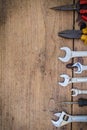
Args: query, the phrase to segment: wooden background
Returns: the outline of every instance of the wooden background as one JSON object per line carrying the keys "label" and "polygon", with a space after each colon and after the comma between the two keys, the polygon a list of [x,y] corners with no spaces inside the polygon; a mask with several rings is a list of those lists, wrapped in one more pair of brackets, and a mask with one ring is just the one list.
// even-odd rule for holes
{"label": "wooden background", "polygon": [[[61,128],[54,127],[51,123],[51,119],[54,118],[53,115],[55,112],[64,111],[72,115],[77,114],[87,114],[87,107],[83,108],[79,108],[78,105],[71,105],[73,106],[63,105],[59,104],[59,102],[64,101],[70,101],[77,100],[80,96],[73,98],[71,96],[71,88],[74,87],[84,89],[86,89],[86,83],[76,84],[73,85],[71,84],[64,88],[58,85],[58,81],[60,81],[59,75],[65,73],[71,76],[75,76],[79,77],[82,76],[86,76],[86,71],[80,75],[74,75],[71,70],[66,69],[66,63],[63,63],[57,59],[59,56],[63,56],[64,54],[59,48],[64,46],[68,46],[73,50],[86,50],[87,46],[84,45],[82,41],[78,40],[73,41],[73,40],[64,39],[57,36],[57,32],[67,29],[73,29],[73,27],[78,28],[78,24],[75,21],[77,15],[72,12],[56,12],[48,8],[59,5],[70,4],[76,1],[71,0],[0,0],[0,130],[57,130],[55,129],[62,130],[87,130],[87,123],[75,123],[67,125]],[[80,58],[76,58],[75,61],[79,61],[86,65],[87,63],[87,59]],[[69,63],[74,61],[70,60]],[[81,95],[81,97],[87,97]]]}

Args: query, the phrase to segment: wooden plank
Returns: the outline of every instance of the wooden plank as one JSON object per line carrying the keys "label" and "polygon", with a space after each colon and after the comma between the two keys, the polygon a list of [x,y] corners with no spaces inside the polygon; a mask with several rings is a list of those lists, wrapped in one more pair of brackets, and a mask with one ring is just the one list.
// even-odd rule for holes
{"label": "wooden plank", "polygon": [[[67,46],[71,48],[72,50],[72,46],[73,42],[74,41],[58,37],[57,36],[57,32],[68,29],[71,29],[71,26],[73,26],[73,17],[72,12],[68,12],[68,16],[66,11],[64,12],[52,12],[55,13],[55,20],[56,18],[55,22],[54,31],[56,32],[53,32],[53,38],[57,40],[53,41],[55,43],[56,43],[57,52],[56,57],[62,56],[61,57],[64,55],[64,52],[60,51],[60,48],[64,46]],[[71,100],[71,90],[70,92],[72,85],[71,83],[69,86],[68,84],[68,86],[64,88],[58,85],[59,86],[54,86],[54,91],[52,99],[54,99],[55,103],[55,108],[53,112],[53,113],[57,112],[64,111],[70,114],[71,112],[71,106],[58,104],[58,102],[69,101]],[[61,81],[60,77],[58,76],[61,74],[67,74],[71,76],[72,76],[72,74],[71,70],[67,69],[66,68],[66,64],[68,63],[64,63],[58,60],[57,63],[57,73],[56,77],[58,77],[57,80],[60,81]],[[56,5],[56,3],[54,3],[54,6],[59,5],[70,4],[70,1],[66,0],[68,1],[58,1]],[[71,124],[65,126],[61,128],[60,129],[60,130],[64,129],[66,130],[70,130],[71,128]],[[57,82],[56,80],[55,84]],[[71,2],[72,4],[72,1]]]}
{"label": "wooden plank", "polygon": [[[73,105],[73,114],[78,115],[87,115],[87,107],[82,107],[82,108],[77,105]],[[80,40],[75,40],[74,45],[74,50],[77,51],[81,51],[79,50],[83,51],[86,51],[86,45],[84,45],[84,43]],[[75,123],[72,125],[72,129],[81,130],[86,130],[87,124],[87,123]],[[74,88],[83,89],[81,90],[85,89],[83,90],[87,89],[86,84],[87,86],[87,83],[80,83],[78,84],[74,84],[73,88],[74,86]],[[74,62],[79,62],[84,65],[86,65],[87,63],[87,58],[83,58],[81,57],[79,58],[75,58]],[[74,74],[74,77],[86,77],[87,76],[86,73],[87,73],[85,70],[83,73],[79,75],[80,74]],[[85,95],[80,95],[78,96],[74,98],[73,97],[73,101],[76,101],[80,98],[87,98],[87,96]],[[79,29],[78,24],[77,22],[75,25],[75,29]],[[77,12],[75,15],[77,19]]]}
{"label": "wooden plank", "polygon": [[[2,127],[2,112],[3,108],[2,103],[3,102],[2,98],[1,94],[2,96],[2,47],[4,50],[4,46],[1,44],[0,43],[0,64],[1,62],[0,67],[0,87],[1,85],[0,90],[0,130]],[[0,31],[0,35],[1,33],[0,38],[1,43],[3,42],[3,37],[4,33],[3,29],[4,31],[4,27],[1,23],[0,26],[1,24]]]}
{"label": "wooden plank", "polygon": [[[0,91],[2,102],[1,110],[2,109],[0,128],[3,130],[37,130],[56,129],[51,123],[51,118],[53,117],[53,113],[64,110],[71,114],[71,106],[62,106],[58,102],[69,100],[71,100],[71,95],[70,90],[72,86],[71,84],[65,88],[58,86],[57,82],[60,81],[59,74],[66,73],[72,76],[72,72],[65,67],[66,63],[63,63],[56,59],[58,56],[62,56],[64,54],[58,49],[63,46],[69,46],[72,50],[72,45],[73,41],[71,40],[60,38],[57,35],[58,32],[67,29],[71,29],[71,26],[73,26],[73,17],[72,12],[65,12],[56,12],[49,9],[51,7],[57,5],[61,5],[70,3],[70,0],[65,1],[63,0],[59,1],[53,0],[55,1],[47,0],[23,0],[25,1],[18,0],[12,1],[14,0],[9,0],[1,3],[2,14],[1,17],[1,27],[0,31],[2,35],[0,41],[1,42],[0,49],[1,64],[0,67],[1,73],[0,71],[1,77],[1,89]],[[71,128],[71,124],[59,129],[70,130]],[[4,12],[4,17],[2,16]]]}
{"label": "wooden plank", "polygon": [[[70,26],[67,26],[67,24],[65,24],[67,21],[64,16],[65,16],[65,14],[64,12],[58,13],[60,12],[55,12],[50,10],[50,14],[45,17],[46,29],[47,29],[46,34],[47,32],[46,37],[47,35],[46,43],[47,41],[46,50],[47,55],[46,66],[46,70],[47,68],[46,72],[48,72],[48,76],[47,74],[46,79],[47,80],[50,82],[45,82],[45,85],[47,89],[45,90],[51,91],[51,94],[49,98],[48,97],[49,101],[49,108],[50,106],[49,110],[51,114],[51,115],[56,112],[60,111],[65,110],[68,112],[70,112],[70,107],[65,106],[61,106],[61,104],[57,103],[63,101],[66,100],[64,99],[69,100],[71,99],[70,92],[70,87],[68,87],[64,90],[62,87],[57,85],[57,82],[60,81],[59,75],[66,72],[70,74],[70,71],[69,71],[65,69],[64,71],[65,65],[59,61],[57,61],[57,58],[60,54],[62,57],[62,51],[61,53],[59,49],[62,45],[63,47],[66,42],[68,46],[72,46],[72,41],[70,41],[66,40],[66,41],[63,39],[58,37],[57,35],[58,31],[60,31]],[[62,0],[60,3],[60,1],[56,3],[54,1],[54,5],[48,6],[51,7],[57,5],[61,5],[63,4]],[[64,126],[64,130],[65,129],[70,129],[71,126],[69,124],[68,126]],[[71,18],[72,20],[72,15],[69,15],[70,23],[70,25],[72,21]],[[69,95],[67,97],[65,91],[66,90]],[[64,24],[63,21],[65,18],[65,22]],[[51,88],[49,88],[47,87],[51,86]],[[63,128],[59,128],[62,129],[63,129]],[[45,8],[44,10],[46,10]],[[50,20],[50,24],[49,22]],[[49,44],[50,42],[50,46]],[[61,65],[61,69],[60,67]],[[51,23],[52,22],[54,23]],[[54,127],[53,128],[54,130]]]}

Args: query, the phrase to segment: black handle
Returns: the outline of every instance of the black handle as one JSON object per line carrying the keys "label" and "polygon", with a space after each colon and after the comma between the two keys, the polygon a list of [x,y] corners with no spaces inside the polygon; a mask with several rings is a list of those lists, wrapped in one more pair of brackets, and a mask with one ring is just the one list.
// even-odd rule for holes
{"label": "black handle", "polygon": [[78,103],[80,107],[87,106],[87,99],[80,98],[78,101]]}

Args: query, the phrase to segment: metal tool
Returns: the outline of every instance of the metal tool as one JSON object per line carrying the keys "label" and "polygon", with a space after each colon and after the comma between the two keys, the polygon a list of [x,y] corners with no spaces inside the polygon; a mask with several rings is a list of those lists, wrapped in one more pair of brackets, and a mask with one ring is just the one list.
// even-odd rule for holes
{"label": "metal tool", "polygon": [[65,30],[58,33],[58,36],[65,38],[72,39],[82,39],[80,40],[85,41],[83,42],[87,44],[87,27],[86,27],[81,30]]}
{"label": "metal tool", "polygon": [[73,39],[73,38],[78,39],[82,37],[82,35],[86,35],[87,38],[87,27],[81,30],[65,30],[58,33],[59,36],[66,38]]}
{"label": "metal tool", "polygon": [[60,77],[65,79],[64,80],[63,82],[59,82],[59,86],[60,85],[64,87],[71,83],[80,83],[87,82],[87,77],[85,77],[79,78],[81,77],[77,78],[72,78],[65,74],[60,75]]}
{"label": "metal tool", "polygon": [[78,62],[74,64],[71,66],[76,68],[77,66],[77,70],[73,72],[78,74],[83,73],[81,72],[87,70],[87,66],[82,65],[82,64]]}
{"label": "metal tool", "polygon": [[76,96],[82,94],[87,94],[87,90],[74,89],[72,89],[71,88],[72,96]]}
{"label": "metal tool", "polygon": [[61,58],[60,56],[59,59],[60,60],[63,62],[68,62],[71,58],[78,57],[86,57],[87,55],[87,51],[73,51],[69,48],[67,47],[64,47],[60,48],[60,49],[65,51],[66,53],[65,57]]}
{"label": "metal tool", "polygon": [[83,34],[81,30],[65,30],[60,32],[59,31],[58,36],[65,38],[72,39],[74,38],[77,39],[81,38],[82,34]]}
{"label": "metal tool", "polygon": [[61,6],[53,7],[50,9],[61,11],[77,11],[78,13],[78,18],[80,15],[81,19],[82,19],[86,21],[87,21],[87,14],[86,16],[87,12],[87,0],[82,1],[84,0],[80,0],[75,4],[67,5]]}
{"label": "metal tool", "polygon": [[59,118],[57,121],[51,120],[52,124],[56,127],[61,127],[70,123],[75,122],[87,122],[87,116],[86,115],[82,115],[74,116],[68,114],[63,111],[60,113],[55,113],[54,115]]}
{"label": "metal tool", "polygon": [[80,98],[77,102],[62,102],[62,104],[69,104],[67,105],[78,104],[79,106],[80,107],[87,106],[87,99]]}

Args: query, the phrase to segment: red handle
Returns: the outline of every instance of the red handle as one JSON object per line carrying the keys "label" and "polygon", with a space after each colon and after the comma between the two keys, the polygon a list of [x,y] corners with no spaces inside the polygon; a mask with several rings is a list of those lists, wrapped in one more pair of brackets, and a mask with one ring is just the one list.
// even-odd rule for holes
{"label": "red handle", "polygon": [[87,10],[81,9],[80,12],[80,14],[87,14]]}
{"label": "red handle", "polygon": [[87,4],[87,0],[80,0],[80,4]]}
{"label": "red handle", "polygon": [[87,16],[81,15],[83,16],[81,16],[83,20],[87,22]]}

